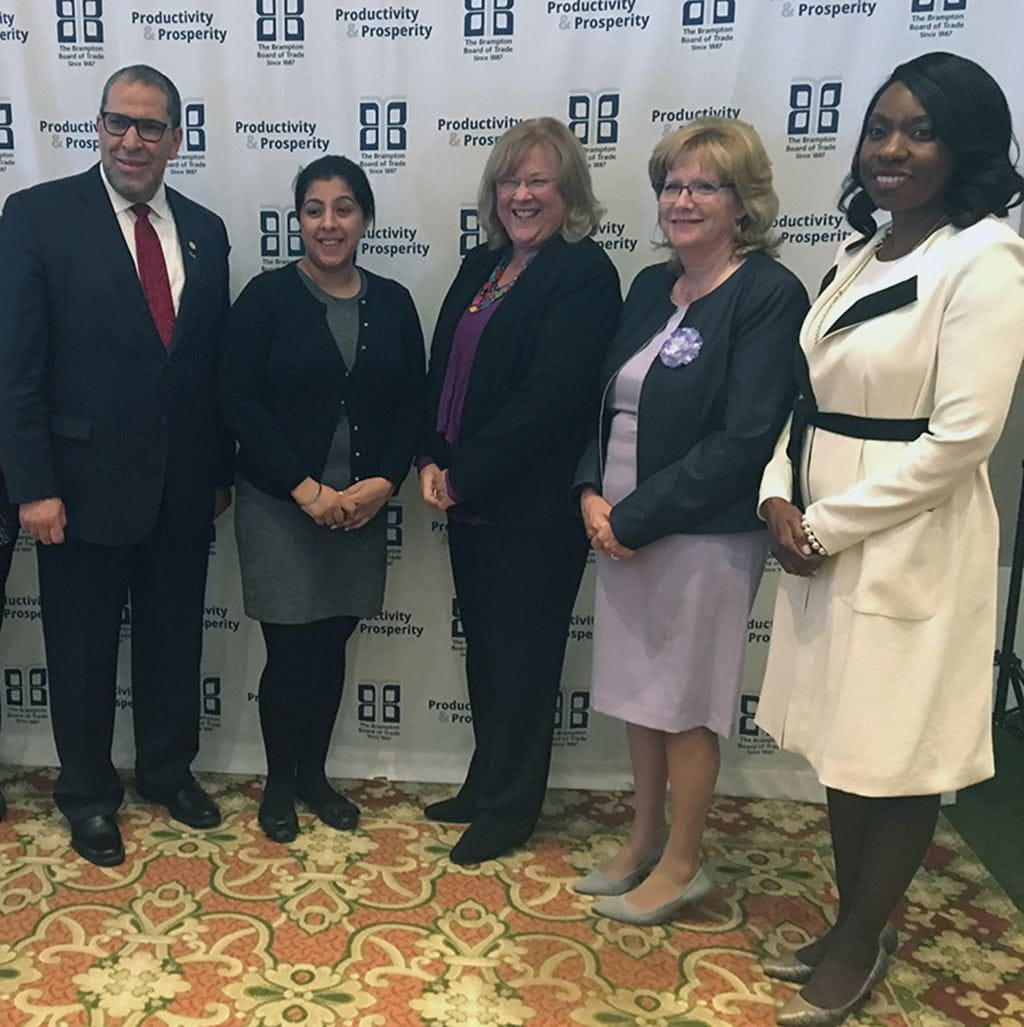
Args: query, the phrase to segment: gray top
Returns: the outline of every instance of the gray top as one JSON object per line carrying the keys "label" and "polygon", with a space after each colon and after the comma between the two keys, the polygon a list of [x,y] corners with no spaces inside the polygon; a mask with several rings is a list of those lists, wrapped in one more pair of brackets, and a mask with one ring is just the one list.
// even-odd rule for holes
{"label": "gray top", "polygon": [[[277,500],[239,477],[235,510],[235,522],[246,614],[258,620],[284,624],[306,623],[335,616],[374,616],[382,609],[386,567],[386,507],[364,528],[351,532],[316,525],[294,502]],[[351,371],[358,351],[359,305],[366,289],[366,276],[361,276],[360,291],[347,300],[330,296],[299,269],[299,278],[326,309],[326,321],[345,365]],[[342,491],[352,479],[349,423],[343,409],[337,424],[321,478],[327,484]]]}

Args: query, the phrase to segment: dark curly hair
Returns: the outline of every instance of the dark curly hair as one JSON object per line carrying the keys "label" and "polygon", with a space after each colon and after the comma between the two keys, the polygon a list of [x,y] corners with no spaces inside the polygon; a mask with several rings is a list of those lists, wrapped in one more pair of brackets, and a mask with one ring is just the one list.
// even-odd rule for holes
{"label": "dark curly hair", "polygon": [[993,77],[978,64],[956,54],[931,51],[897,66],[872,97],[866,111],[849,173],[838,204],[851,226],[867,238],[877,229],[873,214],[877,208],[860,181],[859,158],[869,119],[882,93],[895,83],[901,83],[911,91],[930,118],[936,138],[943,143],[951,157],[954,168],[942,203],[951,223],[963,229],[990,214],[1006,216],[1008,209],[1024,200],[1024,180],[1009,157],[1011,141],[1019,157],[1019,147],[1013,137],[1009,107],[1003,91]]}

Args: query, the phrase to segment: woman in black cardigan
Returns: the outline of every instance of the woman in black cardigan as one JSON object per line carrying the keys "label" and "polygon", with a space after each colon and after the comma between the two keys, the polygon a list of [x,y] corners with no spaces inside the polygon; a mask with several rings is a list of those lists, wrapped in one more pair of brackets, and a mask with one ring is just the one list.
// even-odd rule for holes
{"label": "woman in black cardigan", "polygon": [[260,682],[260,717],[269,770],[258,822],[272,840],[291,841],[299,831],[293,800],[298,796],[326,823],[341,830],[356,826],[359,809],[327,783],[325,763],[344,682],[346,643],[361,617],[374,616],[382,609],[386,567],[386,505],[409,471],[423,410],[424,350],[419,320],[410,295],[402,285],[355,267],[356,248],[375,212],[372,192],[363,170],[344,157],[326,156],[305,167],[296,180],[294,200],[306,253],[300,261],[254,277],[235,303],[229,316],[222,371],[224,417],[239,441],[236,528],[246,613],[260,621],[268,658]]}
{"label": "woman in black cardigan", "polygon": [[476,748],[459,794],[425,809],[429,819],[470,824],[451,852],[451,860],[464,865],[494,858],[529,838],[540,813],[549,768],[555,707],[572,608],[586,559],[586,538],[565,501],[590,422],[596,377],[621,304],[617,274],[603,250],[590,239],[601,216],[592,192],[585,155],[574,135],[554,118],[539,118],[520,123],[503,135],[488,158],[477,203],[488,242],[468,254],[442,305],[433,340],[428,381],[428,419],[419,462],[424,501],[449,515],[449,544],[456,592],[467,643],[466,669]]}
{"label": "woman in black cardigan", "polygon": [[[616,920],[645,924],[667,921],[682,904],[700,899],[712,886],[701,862],[701,837],[718,770],[719,738],[730,735],[740,681],[747,617],[767,557],[767,533],[755,514],[758,482],[792,401],[791,366],[808,298],[798,279],[772,258],[771,226],[778,209],[767,156],[754,130],[743,122],[707,118],[667,136],[656,147],[648,165],[661,228],[674,257],[640,272],[630,289],[614,344],[602,372],[603,409],[577,476],[583,519],[597,555],[592,709],[625,720],[636,788],[633,829],[620,851],[575,886],[582,893],[606,896],[593,910]],[[666,783],[671,787],[674,815],[670,831],[664,819]]]}

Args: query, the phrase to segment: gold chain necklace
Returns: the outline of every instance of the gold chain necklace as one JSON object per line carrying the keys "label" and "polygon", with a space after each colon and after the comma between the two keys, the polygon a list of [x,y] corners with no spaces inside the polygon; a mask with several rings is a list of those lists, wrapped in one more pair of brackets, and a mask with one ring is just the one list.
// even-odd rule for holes
{"label": "gold chain necklace", "polygon": [[[900,259],[913,251],[947,220],[947,215],[944,213],[922,233],[915,238],[912,244],[902,252],[893,255],[887,258],[893,260]],[[881,241],[878,245],[875,252],[884,263],[886,258],[881,257],[881,252],[893,237],[892,223],[890,223]]]}

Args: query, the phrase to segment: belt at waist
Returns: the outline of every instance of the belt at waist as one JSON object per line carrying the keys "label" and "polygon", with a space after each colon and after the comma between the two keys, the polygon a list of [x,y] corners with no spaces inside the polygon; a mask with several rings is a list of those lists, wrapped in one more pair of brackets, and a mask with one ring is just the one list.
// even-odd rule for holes
{"label": "belt at waist", "polygon": [[804,507],[800,482],[803,447],[807,429],[813,426],[843,436],[876,441],[913,441],[928,430],[929,418],[878,418],[817,410],[805,396],[799,396],[794,407],[787,453],[791,463],[793,479],[793,501],[802,511]]}

